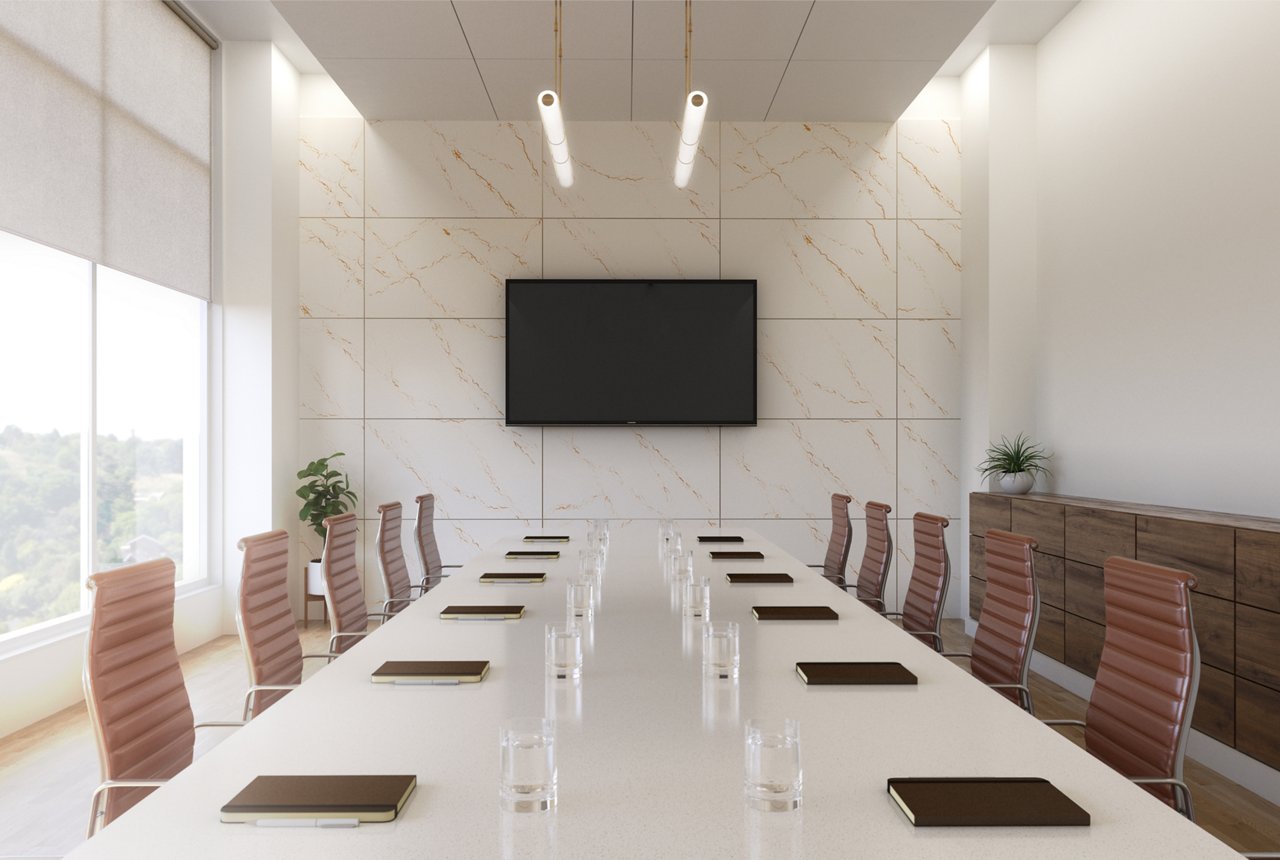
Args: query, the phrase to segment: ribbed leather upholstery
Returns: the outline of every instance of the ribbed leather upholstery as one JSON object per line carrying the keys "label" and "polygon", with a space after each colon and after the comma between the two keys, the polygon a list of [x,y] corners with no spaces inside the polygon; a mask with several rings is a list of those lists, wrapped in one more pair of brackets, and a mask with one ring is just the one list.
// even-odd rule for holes
{"label": "ribbed leather upholstery", "polygon": [[[243,538],[239,543],[243,558],[238,604],[237,622],[248,663],[251,685],[278,685],[299,684],[302,678],[303,662],[301,646],[288,596],[289,548],[290,539],[287,531],[276,530]],[[288,691],[255,691],[252,712],[257,717]]]}
{"label": "ribbed leather upholstery", "polygon": [[851,528],[848,507],[852,500],[849,495],[835,493],[831,498],[832,525],[826,554],[823,564],[823,577],[841,587],[845,586],[845,574],[851,546]]}
{"label": "ribbed leather upholstery", "polygon": [[[194,718],[178,659],[173,628],[175,565],[165,558],[119,568],[89,577],[93,601],[84,672],[84,686],[89,713],[96,734],[103,779],[162,779],[172,777],[192,762],[194,746]],[[113,790],[106,794],[104,825],[109,823],[151,792],[151,788]]]}
{"label": "ribbed leather upholstery", "polygon": [[[987,588],[972,646],[971,667],[974,676],[988,684],[1026,684],[1034,633],[1038,623],[1040,604],[1038,589],[1033,573],[1033,550],[1038,546],[1033,537],[992,529],[985,534],[985,573]],[[1004,688],[996,690],[1021,705],[1018,690]]]}
{"label": "ribbed leather upholstery", "polygon": [[856,582],[856,594],[859,599],[878,610],[883,610],[883,596],[887,580],[887,574],[892,558],[893,544],[887,516],[892,510],[890,505],[870,500],[865,506],[866,522],[866,543]]}
{"label": "ribbed leather upholstery", "polygon": [[[1113,556],[1104,562],[1105,638],[1092,695],[1086,713],[1085,744],[1092,753],[1128,777],[1180,778],[1182,752],[1190,725],[1199,670],[1198,647],[1192,621],[1190,593],[1196,579],[1186,572]],[[1167,786],[1143,786],[1166,803],[1174,805],[1174,791]]]}
{"label": "ribbed leather upholstery", "polygon": [[[332,633],[365,633],[369,619],[356,555],[357,519],[353,512],[327,518],[323,521],[327,534],[322,559],[322,566]],[[357,636],[341,636],[334,641],[332,652],[343,653],[359,641]]]}
{"label": "ribbed leather upholstery", "polygon": [[440,582],[443,576],[443,563],[434,532],[434,495],[430,493],[416,496],[417,514],[415,525],[415,534],[419,557],[424,572],[423,587],[424,593],[432,587]]}
{"label": "ribbed leather upholstery", "polygon": [[386,609],[394,613],[406,607],[411,594],[411,583],[401,541],[402,521],[402,506],[398,501],[378,506],[380,520],[376,541],[377,557],[387,600],[401,601],[392,604]]}
{"label": "ribbed leather upholstery", "polygon": [[904,630],[913,631],[919,640],[941,651],[940,637],[923,635],[924,632],[940,633],[941,614],[949,581],[950,567],[943,531],[949,524],[948,518],[926,513],[917,513],[913,518],[914,546],[914,564],[902,612]]}

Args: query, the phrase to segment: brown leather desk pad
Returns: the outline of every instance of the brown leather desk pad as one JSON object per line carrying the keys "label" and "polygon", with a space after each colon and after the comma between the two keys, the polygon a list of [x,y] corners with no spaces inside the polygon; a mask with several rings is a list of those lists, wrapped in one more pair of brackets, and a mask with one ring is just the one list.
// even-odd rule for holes
{"label": "brown leather desk pad", "polygon": [[828,606],[753,606],[752,611],[755,617],[761,621],[824,620],[838,620],[840,615]]}
{"label": "brown leather desk pad", "polygon": [[729,535],[701,535],[696,538],[701,543],[743,543],[745,539],[741,536]]}
{"label": "brown leather desk pad", "polygon": [[898,662],[796,662],[797,675],[808,685],[916,685],[918,681],[917,677]]}
{"label": "brown leather desk pad", "polygon": [[537,584],[544,583],[547,576],[545,572],[484,572],[479,578],[479,582],[487,584]]}
{"label": "brown leather desk pad", "polygon": [[441,610],[439,617],[443,619],[479,619],[500,620],[515,619],[523,616],[525,609],[524,605],[450,605]]}
{"label": "brown leather desk pad", "polygon": [[782,573],[726,573],[726,580],[732,584],[791,584],[795,581],[790,574]]}
{"label": "brown leather desk pad", "polygon": [[712,560],[759,560],[764,559],[764,553],[757,551],[711,551],[710,556]]}
{"label": "brown leather desk pad", "polygon": [[559,550],[512,550],[505,553],[505,558],[509,560],[548,560],[557,559],[561,556]]}
{"label": "brown leather desk pad", "polygon": [[1040,778],[965,777],[961,778],[889,778],[886,789],[915,826],[1089,826],[1090,815],[1048,781]]}
{"label": "brown leather desk pad", "polygon": [[395,818],[416,786],[416,777],[412,775],[266,775],[256,777],[221,809],[221,821],[229,823],[278,818],[357,818],[362,822],[386,822]]}
{"label": "brown leather desk pad", "polygon": [[538,542],[569,542],[571,538],[567,535],[528,535],[523,538],[523,542],[529,543]]}
{"label": "brown leather desk pad", "polygon": [[431,661],[385,661],[371,676],[373,683],[394,683],[398,681],[455,681],[459,683],[473,683],[481,681],[488,673],[491,664],[487,660],[455,661],[435,660]]}

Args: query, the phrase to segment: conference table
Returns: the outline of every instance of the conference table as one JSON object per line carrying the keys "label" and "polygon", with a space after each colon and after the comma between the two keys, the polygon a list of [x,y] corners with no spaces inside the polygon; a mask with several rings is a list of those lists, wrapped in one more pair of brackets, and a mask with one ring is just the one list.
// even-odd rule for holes
{"label": "conference table", "polygon": [[[75,851],[73,857],[289,858],[344,857],[776,858],[791,857],[1227,858],[1239,855],[1049,728],[753,532],[729,529],[746,540],[732,549],[761,550],[764,561],[715,562],[694,536],[718,530],[683,528],[685,546],[694,552],[696,576],[711,577],[711,619],[741,624],[741,674],[736,682],[702,675],[700,620],[683,618],[677,593],[659,567],[656,523],[614,529],[596,617],[587,630],[583,673],[578,683],[548,678],[544,669],[544,626],[565,618],[566,582],[577,574],[582,538],[551,546],[562,554],[554,561],[506,561],[505,550],[531,548],[518,533],[488,549]],[[396,821],[348,829],[266,828],[219,822],[219,808],[259,774],[412,773],[419,785]],[[1092,826],[1051,828],[914,828],[886,791],[886,779],[907,776],[1035,776],[1047,778],[1090,813]],[[509,718],[545,716],[556,720],[559,806],[547,813],[507,813],[499,805],[499,725]],[[760,812],[744,803],[744,722],[754,718],[799,720],[804,772],[803,804],[794,812]],[[371,683],[369,674],[390,659],[488,659],[493,667],[482,683],[453,686],[395,686]],[[919,677],[915,687],[808,687],[796,676],[796,661],[899,661]],[[517,621],[446,621],[437,616],[446,603],[516,603],[528,608]],[[839,621],[759,622],[752,605],[825,604],[839,612]],[[487,585],[477,581],[483,571],[545,570],[545,585]],[[730,585],[723,574],[730,572],[790,572],[793,585]]]}

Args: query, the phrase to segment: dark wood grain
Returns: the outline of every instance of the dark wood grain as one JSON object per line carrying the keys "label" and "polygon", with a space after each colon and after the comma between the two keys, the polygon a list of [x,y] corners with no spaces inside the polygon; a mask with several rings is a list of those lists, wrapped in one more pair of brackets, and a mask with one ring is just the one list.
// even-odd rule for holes
{"label": "dark wood grain", "polygon": [[1033,558],[1034,574],[1039,590],[1042,603],[1059,608],[1065,608],[1065,562],[1062,558],[1034,551]]}
{"label": "dark wood grain", "polygon": [[1064,653],[1064,621],[1065,613],[1060,609],[1042,604],[1036,639],[1034,645],[1035,650],[1061,663],[1065,662]]}
{"label": "dark wood grain", "polygon": [[980,616],[982,604],[985,597],[986,589],[986,581],[974,577],[970,577],[969,586],[969,617],[976,621]]}
{"label": "dark wood grain", "polygon": [[1046,493],[1030,493],[1020,497],[1028,500],[1082,507],[1089,507],[1101,510],[1120,512],[1228,526],[1232,528],[1274,532],[1280,533],[1280,519],[1184,508]]}
{"label": "dark wood grain", "polygon": [[1230,601],[1192,591],[1191,597],[1194,625],[1203,663],[1231,672],[1235,671],[1235,619],[1234,604]]}
{"label": "dark wood grain", "polygon": [[1100,658],[1105,632],[1104,626],[1067,612],[1065,616],[1064,640],[1065,664],[1091,677],[1095,677]]}
{"label": "dark wood grain", "polygon": [[[1241,604],[1236,604],[1236,672],[1240,676],[1280,691],[1280,614]],[[1273,720],[1273,730],[1280,739],[1280,719]]]}
{"label": "dark wood grain", "polygon": [[1280,534],[1247,530],[1235,530],[1236,571],[1235,598],[1238,602],[1273,611],[1280,611]]}
{"label": "dark wood grain", "polygon": [[1035,538],[1040,552],[1057,556],[1064,556],[1065,528],[1065,509],[1064,505],[1018,499],[1014,499],[1011,504],[1011,524],[1010,531]]}
{"label": "dark wood grain", "polygon": [[1197,577],[1196,592],[1230,600],[1234,600],[1235,530],[1229,527],[1161,518],[1138,516],[1136,524],[1136,559],[1187,571]]}
{"label": "dark wood grain", "polygon": [[989,529],[1010,530],[1011,515],[1010,498],[1006,496],[981,493],[970,493],[970,534],[982,536]]}
{"label": "dark wood grain", "polygon": [[1242,678],[1236,678],[1236,749],[1274,768],[1280,768],[1280,732],[1276,731],[1277,716],[1280,712],[1280,692],[1251,682]]}
{"label": "dark wood grain", "polygon": [[982,536],[970,534],[969,539],[970,563],[969,574],[985,581],[986,576],[985,569],[985,541]]}
{"label": "dark wood grain", "polygon": [[1235,675],[1209,666],[1202,666],[1199,689],[1193,712],[1193,727],[1221,742],[1231,746],[1235,745]]}
{"label": "dark wood grain", "polygon": [[1114,555],[1130,558],[1134,557],[1136,517],[1131,514],[1085,508],[1067,507],[1065,517],[1065,541],[1064,554],[1066,558],[1101,568],[1107,557]]}
{"label": "dark wood grain", "polygon": [[1071,613],[1099,624],[1105,624],[1105,610],[1103,588],[1103,568],[1068,560],[1065,564],[1065,597],[1064,608]]}

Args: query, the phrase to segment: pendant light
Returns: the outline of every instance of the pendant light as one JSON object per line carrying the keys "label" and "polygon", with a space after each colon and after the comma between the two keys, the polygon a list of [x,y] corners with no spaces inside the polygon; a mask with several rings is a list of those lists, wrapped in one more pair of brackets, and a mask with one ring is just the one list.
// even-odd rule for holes
{"label": "pendant light", "polygon": [[708,101],[705,92],[692,89],[692,0],[686,0],[685,86],[686,96],[682,121],[680,127],[680,140],[674,177],[675,185],[682,189],[688,186],[692,173],[694,161],[697,155],[699,141],[705,119]]}
{"label": "pendant light", "polygon": [[562,187],[571,187],[573,183],[573,172],[568,150],[566,130],[561,107],[562,77],[561,73],[562,55],[562,0],[554,0],[555,63],[554,89],[541,91],[537,97],[537,104],[557,180]]}

